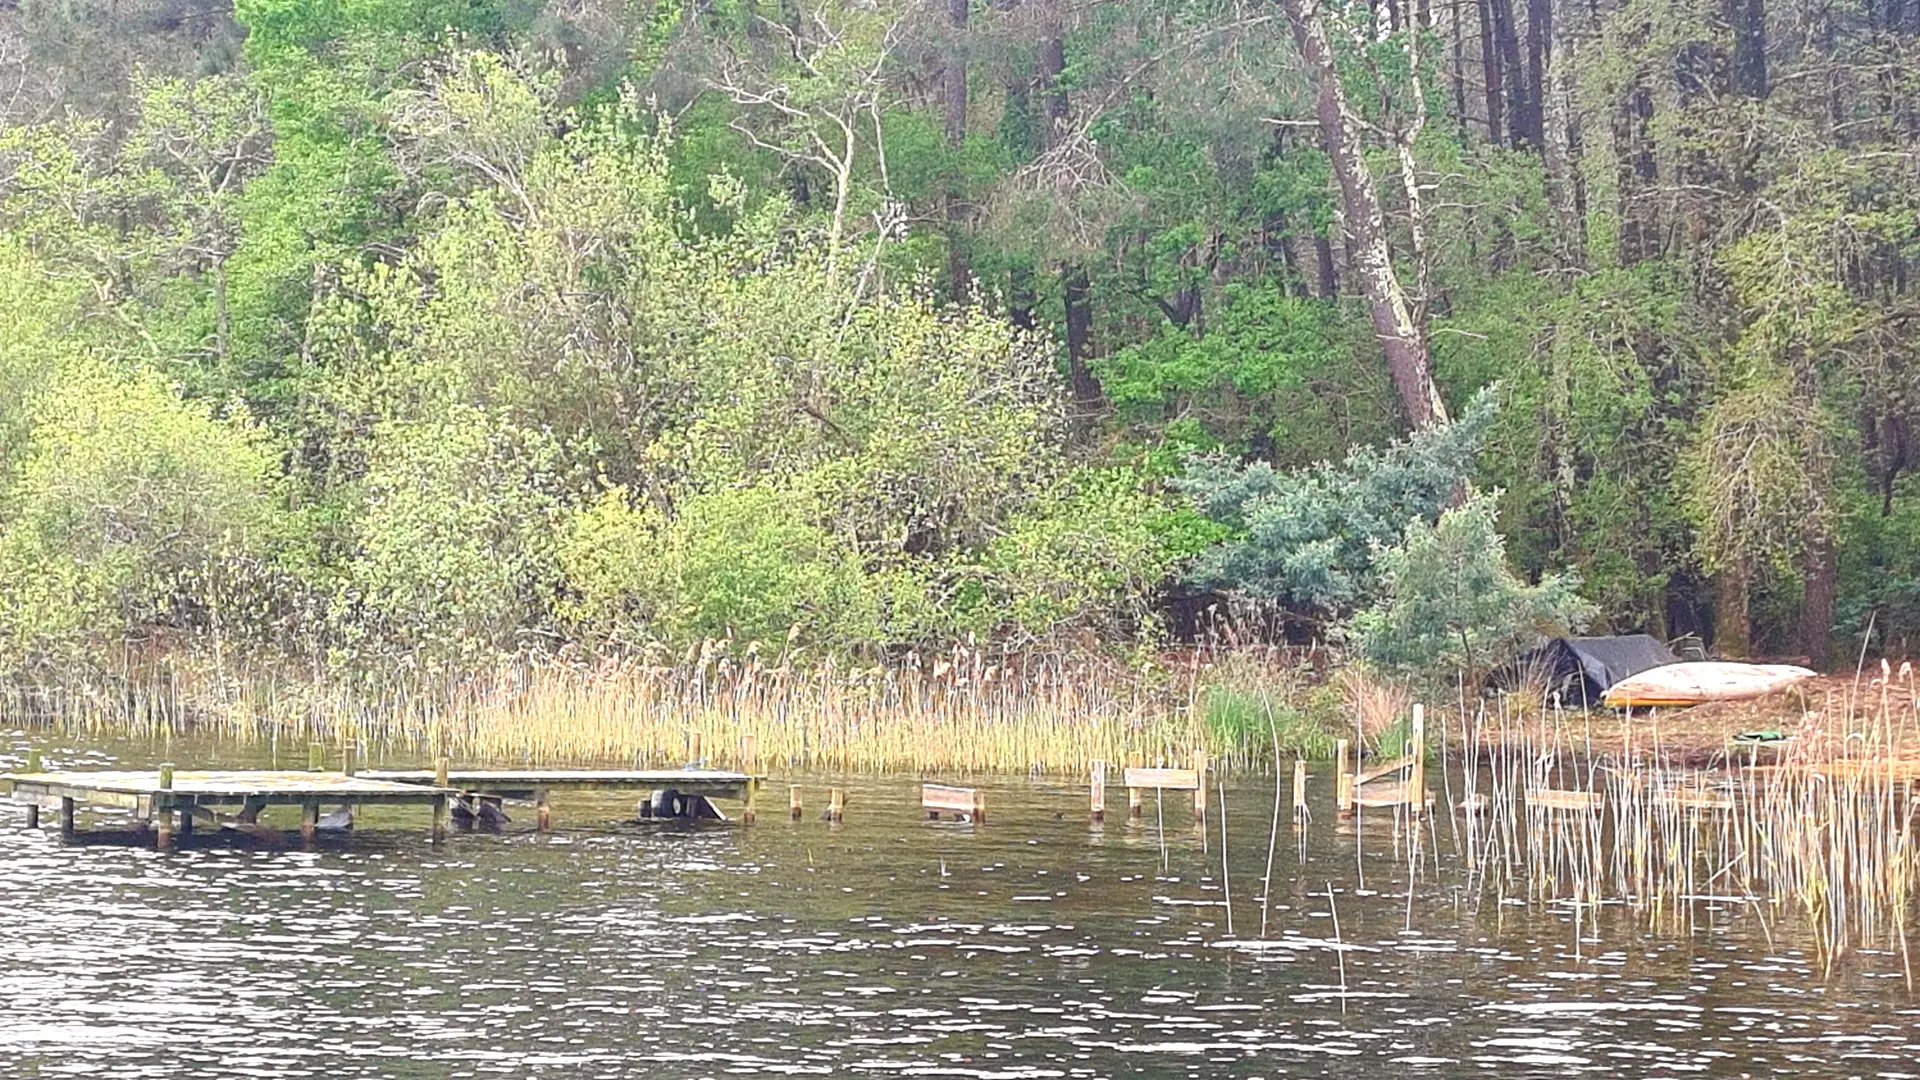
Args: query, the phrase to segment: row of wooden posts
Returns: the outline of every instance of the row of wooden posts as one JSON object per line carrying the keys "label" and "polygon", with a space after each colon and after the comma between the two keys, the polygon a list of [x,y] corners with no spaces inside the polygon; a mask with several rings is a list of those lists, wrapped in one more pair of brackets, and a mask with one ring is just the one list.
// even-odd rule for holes
{"label": "row of wooden posts", "polygon": [[[1418,816],[1431,808],[1432,799],[1426,788],[1425,708],[1414,705],[1409,754],[1361,769],[1348,740],[1336,740],[1336,810],[1341,817],[1352,816],[1360,807],[1395,807]],[[1120,776],[1127,791],[1129,818],[1143,817],[1147,790],[1191,792],[1195,823],[1204,823],[1207,811],[1207,782],[1210,759],[1205,749],[1194,748],[1188,768],[1145,767],[1137,754]],[[986,793],[975,788],[925,782],[921,792],[921,807],[933,821],[946,814],[978,824],[986,820]],[[1090,772],[1090,817],[1095,823],[1105,820],[1109,764],[1096,760]],[[1308,817],[1306,761],[1295,760],[1292,778],[1292,807],[1296,820]],[[846,799],[841,788],[830,788],[827,821],[842,821]],[[790,788],[790,817],[796,821],[803,817],[802,787],[794,784]],[[1403,782],[1368,791],[1364,785],[1404,773]]]}

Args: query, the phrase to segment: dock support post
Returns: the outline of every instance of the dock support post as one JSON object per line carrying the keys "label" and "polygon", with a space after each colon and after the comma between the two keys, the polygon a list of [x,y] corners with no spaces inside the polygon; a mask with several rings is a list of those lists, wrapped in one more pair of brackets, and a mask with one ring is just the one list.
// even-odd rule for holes
{"label": "dock support post", "polygon": [[548,793],[545,788],[535,789],[534,796],[536,807],[536,830],[543,833],[549,831],[551,827],[551,815],[548,800]]}
{"label": "dock support post", "polygon": [[60,801],[60,831],[63,840],[70,840],[74,837],[76,829],[75,822],[75,800],[70,797],[62,797]]}
{"label": "dock support post", "polygon": [[1090,797],[1091,807],[1091,820],[1097,823],[1104,821],[1104,810],[1106,798],[1106,783],[1107,763],[1103,760],[1097,760],[1092,764]]}
{"label": "dock support post", "polygon": [[792,820],[799,820],[803,817],[802,790],[801,785],[790,785],[789,792],[789,800],[790,816]]}
{"label": "dock support post", "polygon": [[1347,817],[1352,815],[1354,808],[1354,788],[1353,775],[1349,770],[1349,744],[1347,740],[1342,739],[1335,742],[1336,772],[1336,811],[1338,816]]}
{"label": "dock support post", "polygon": [[351,777],[357,774],[358,761],[357,746],[352,739],[343,744],[342,753],[342,774]]}
{"label": "dock support post", "polygon": [[1412,708],[1411,746],[1412,762],[1408,783],[1408,800],[1411,812],[1415,817],[1424,813],[1426,808],[1426,726],[1424,705],[1416,703]]}
{"label": "dock support post", "polygon": [[1306,821],[1308,814],[1306,794],[1307,782],[1307,771],[1305,759],[1295,759],[1293,774],[1293,816],[1298,823]]}
{"label": "dock support post", "polygon": [[[1129,786],[1127,790],[1128,794],[1128,812],[1130,818],[1138,819],[1143,816],[1143,793],[1141,789]],[[1141,764],[1141,755],[1137,753],[1129,754],[1128,763],[1128,768],[1138,768]]]}
{"label": "dock support post", "polygon": [[432,804],[432,823],[431,842],[436,846],[442,844],[446,839],[448,812],[448,797],[443,794],[434,796]]}
{"label": "dock support post", "polygon": [[1196,823],[1204,826],[1207,810],[1207,779],[1208,756],[1203,748],[1195,748],[1192,753],[1192,768],[1196,775],[1198,782],[1194,795],[1194,810]]}
{"label": "dock support post", "polygon": [[318,801],[310,799],[302,804],[300,830],[303,847],[311,849],[316,842],[320,809]]}
{"label": "dock support post", "polygon": [[325,761],[325,746],[319,742],[310,742],[308,749],[308,771],[317,772],[324,771]]}
{"label": "dock support post", "polygon": [[973,795],[973,808],[972,817],[974,825],[983,825],[986,821],[986,796],[983,790],[975,788]]}
{"label": "dock support post", "polygon": [[[155,800],[156,804],[155,811],[156,842],[160,850],[169,850],[173,847],[174,835],[174,820],[175,812],[171,804],[171,799],[163,795]],[[174,776],[174,765],[170,762],[163,762],[159,767],[158,775],[159,787],[162,793],[170,792],[173,786]]]}
{"label": "dock support post", "polygon": [[743,770],[748,776],[744,794],[744,804],[742,812],[742,825],[753,825],[756,816],[755,802],[759,784],[758,779],[758,764],[757,737],[748,734],[741,739],[741,753]]}
{"label": "dock support post", "polygon": [[[35,749],[29,749],[26,756],[24,771],[30,774],[41,772],[41,756],[39,751]],[[37,802],[27,805],[27,828],[36,830],[39,826],[40,808]]]}
{"label": "dock support post", "polygon": [[829,822],[837,823],[843,820],[844,806],[844,792],[838,787],[830,789],[829,798],[828,818]]}

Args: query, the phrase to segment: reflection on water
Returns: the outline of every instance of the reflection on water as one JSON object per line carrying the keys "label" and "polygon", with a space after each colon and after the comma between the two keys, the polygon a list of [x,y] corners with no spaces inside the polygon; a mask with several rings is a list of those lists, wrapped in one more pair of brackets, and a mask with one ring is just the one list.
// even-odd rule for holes
{"label": "reflection on water", "polygon": [[[1272,782],[1251,778],[1228,788],[1230,877],[1222,883],[1217,830],[1203,844],[1186,807],[1166,804],[1165,866],[1151,799],[1144,824],[1124,822],[1119,796],[1105,827],[1085,823],[1085,790],[1045,783],[993,785],[987,828],[921,821],[910,781],[853,781],[845,825],[766,814],[753,829],[628,824],[630,800],[595,796],[555,802],[555,834],[462,835],[434,850],[418,811],[370,812],[352,843],[312,853],[199,847],[168,856],[129,847],[61,846],[52,832],[26,833],[17,808],[0,808],[0,1072],[23,1077],[686,1077],[760,1074],[991,1077],[1567,1076],[1920,1075],[1920,1013],[1897,941],[1853,954],[1828,974],[1784,921],[1734,902],[1698,904],[1691,933],[1647,930],[1644,916],[1616,907],[1574,916],[1485,893],[1457,864],[1444,820],[1410,891],[1406,852],[1384,814],[1352,824],[1280,825],[1265,939],[1259,935]],[[170,756],[200,764],[264,764],[241,753],[172,748]],[[93,764],[151,762],[154,750],[99,746]],[[47,750],[50,763],[78,761],[72,746]]]}

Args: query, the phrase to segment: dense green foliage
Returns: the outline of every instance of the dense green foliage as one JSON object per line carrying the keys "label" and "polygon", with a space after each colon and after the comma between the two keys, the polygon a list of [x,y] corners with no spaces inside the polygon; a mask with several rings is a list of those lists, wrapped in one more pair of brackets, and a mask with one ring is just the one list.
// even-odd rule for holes
{"label": "dense green foliage", "polygon": [[[459,664],[520,648],[689,648],[708,638],[869,658],[974,641],[1021,650],[1151,644],[1211,590],[1277,605],[1292,632],[1345,640],[1385,669],[1481,664],[1533,631],[1576,621],[1825,660],[1835,640],[1900,646],[1920,625],[1920,502],[1912,494],[1920,131],[1920,18],[1906,5],[1660,3],[1280,6],[1037,0],[953,8],[909,0],[788,7],[611,0],[137,0],[0,5],[0,663],[19,671],[150,638],[343,663]],[[1351,115],[1346,145],[1318,123],[1324,79]]]}

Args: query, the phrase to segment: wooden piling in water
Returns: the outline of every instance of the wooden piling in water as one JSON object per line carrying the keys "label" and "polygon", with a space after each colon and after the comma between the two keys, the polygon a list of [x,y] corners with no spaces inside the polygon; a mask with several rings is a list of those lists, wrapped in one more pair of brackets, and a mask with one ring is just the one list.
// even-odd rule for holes
{"label": "wooden piling in water", "polygon": [[789,802],[790,816],[792,820],[799,820],[803,817],[802,790],[801,785],[790,785],[789,794]]}
{"label": "wooden piling in water", "polygon": [[1104,819],[1104,810],[1106,798],[1106,785],[1107,765],[1104,760],[1093,762],[1091,772],[1091,821],[1101,823]]}
{"label": "wooden piling in water", "polygon": [[1192,769],[1196,777],[1197,782],[1194,792],[1193,801],[1196,824],[1204,826],[1207,810],[1207,779],[1208,755],[1204,749],[1196,747],[1192,752]]}
{"label": "wooden piling in water", "polygon": [[76,828],[75,823],[76,801],[71,797],[61,797],[60,802],[60,828],[62,839],[69,840],[74,837]]}
{"label": "wooden piling in water", "polygon": [[302,804],[301,811],[300,831],[303,847],[310,848],[315,844],[320,814],[320,805],[318,800],[308,800]]}
{"label": "wooden piling in water", "polygon": [[1307,769],[1305,759],[1296,759],[1293,772],[1293,814],[1296,821],[1304,822],[1308,817],[1306,796],[1307,782]]}
{"label": "wooden piling in water", "polygon": [[756,819],[755,801],[759,784],[758,777],[759,767],[757,738],[751,734],[741,738],[741,770],[749,776],[744,793],[744,803],[741,820],[743,825],[752,825]]}
{"label": "wooden piling in water", "polygon": [[[162,804],[155,807],[153,817],[157,847],[161,850],[170,850],[174,843],[174,810],[169,806]],[[162,762],[158,770],[158,787],[163,792],[168,792],[172,789],[174,781],[174,765],[170,762]]]}
{"label": "wooden piling in water", "polygon": [[350,739],[342,746],[342,774],[348,777],[352,777],[356,775],[358,767],[358,757],[356,743]]}
{"label": "wooden piling in water", "polygon": [[[1141,818],[1143,814],[1143,789],[1128,785],[1128,810],[1130,818]],[[1128,763],[1129,770],[1142,767],[1142,756],[1138,753],[1129,754]]]}
{"label": "wooden piling in water", "polygon": [[1407,784],[1409,812],[1416,815],[1424,812],[1427,804],[1426,767],[1426,722],[1424,705],[1417,703],[1412,706],[1411,749],[1412,762]]}
{"label": "wooden piling in water", "polygon": [[433,797],[432,804],[432,820],[431,843],[437,846],[446,840],[449,805],[448,797],[443,794],[438,794]]}
{"label": "wooden piling in water", "polygon": [[544,788],[539,788],[534,791],[534,799],[536,810],[536,830],[543,833],[551,830],[551,814],[548,799],[548,791]]}
{"label": "wooden piling in water", "polygon": [[836,823],[843,821],[844,807],[844,791],[838,787],[830,789],[829,795],[828,820]]}
{"label": "wooden piling in water", "polygon": [[[24,771],[30,774],[37,773],[41,770],[41,755],[37,749],[29,749],[27,753]],[[32,829],[38,829],[40,825],[40,806],[38,802],[32,802],[27,805],[27,828]]]}
{"label": "wooden piling in water", "polygon": [[1351,816],[1354,812],[1354,778],[1349,768],[1349,741],[1342,739],[1335,742],[1336,774],[1336,814],[1341,817]]}
{"label": "wooden piling in water", "polygon": [[325,761],[325,748],[323,743],[310,741],[308,749],[308,771],[317,772],[324,771]]}

